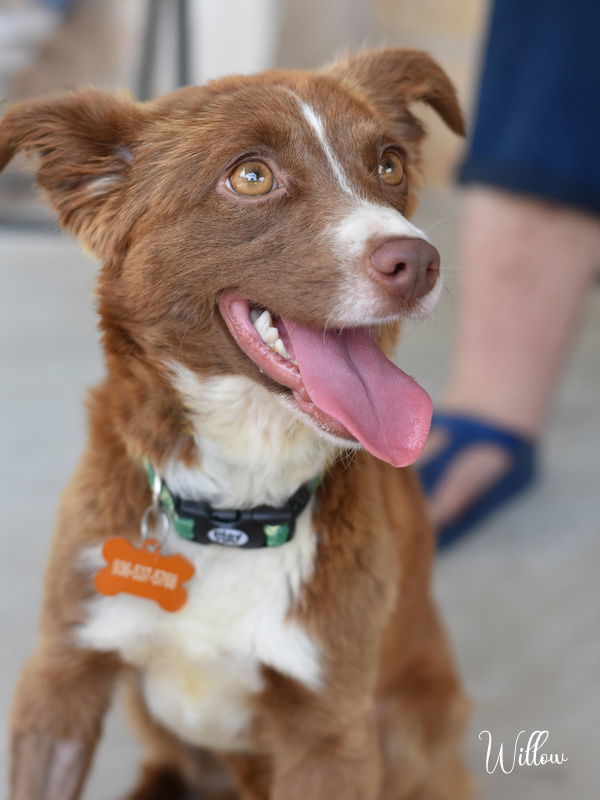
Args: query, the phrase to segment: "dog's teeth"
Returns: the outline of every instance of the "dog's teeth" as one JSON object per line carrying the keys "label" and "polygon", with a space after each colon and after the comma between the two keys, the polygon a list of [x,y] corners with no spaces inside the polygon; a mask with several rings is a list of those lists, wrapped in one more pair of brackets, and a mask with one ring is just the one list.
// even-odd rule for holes
{"label": "dog's teeth", "polygon": [[266,326],[266,328],[270,327],[272,321],[270,312],[268,310],[264,310],[257,319],[257,323],[262,326]]}
{"label": "dog's teeth", "polygon": [[284,345],[281,339],[279,338],[271,345],[273,350],[284,358],[289,359],[289,356],[285,349]]}
{"label": "dog's teeth", "polygon": [[269,311],[265,310],[259,316],[254,323],[255,328],[263,340],[265,340],[265,336],[268,330],[271,326],[271,316]]}
{"label": "dog's teeth", "polygon": [[257,309],[251,309],[251,319],[255,328],[263,342],[264,342],[275,352],[282,357],[288,360],[292,360],[286,350],[277,328],[272,323],[272,318],[270,313],[267,309],[261,312]]}

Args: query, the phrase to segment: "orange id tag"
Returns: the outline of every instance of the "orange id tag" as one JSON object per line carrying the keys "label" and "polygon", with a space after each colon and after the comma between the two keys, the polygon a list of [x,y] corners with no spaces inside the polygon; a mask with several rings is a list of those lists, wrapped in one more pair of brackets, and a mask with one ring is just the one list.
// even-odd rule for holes
{"label": "orange id tag", "polygon": [[151,538],[144,541],[141,550],[122,537],[113,537],[106,541],[103,547],[103,555],[108,564],[95,574],[95,585],[98,592],[105,595],[114,595],[120,593],[126,593],[155,601],[165,611],[174,612],[180,609],[187,601],[187,594],[182,585],[194,575],[194,566],[184,557],[178,554],[165,555],[160,552],[160,542]]}

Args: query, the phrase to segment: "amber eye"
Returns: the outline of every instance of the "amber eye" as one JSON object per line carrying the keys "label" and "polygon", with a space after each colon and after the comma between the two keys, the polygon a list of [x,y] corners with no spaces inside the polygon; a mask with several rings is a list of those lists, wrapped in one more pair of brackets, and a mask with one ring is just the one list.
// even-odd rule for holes
{"label": "amber eye", "polygon": [[257,161],[245,161],[237,166],[230,175],[229,182],[232,189],[238,194],[248,196],[257,196],[264,195],[271,191],[274,184],[274,177],[272,172],[263,162]]}
{"label": "amber eye", "polygon": [[397,185],[401,183],[404,177],[404,168],[402,160],[398,154],[392,150],[387,150],[382,154],[378,168],[378,174],[381,180],[390,185]]}

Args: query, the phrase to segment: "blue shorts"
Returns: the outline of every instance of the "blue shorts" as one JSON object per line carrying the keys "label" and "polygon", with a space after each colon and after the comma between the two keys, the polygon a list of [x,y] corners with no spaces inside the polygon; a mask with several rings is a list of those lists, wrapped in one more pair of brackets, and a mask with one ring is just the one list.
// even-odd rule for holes
{"label": "blue shorts", "polygon": [[593,213],[600,213],[600,0],[494,0],[485,50],[473,131],[464,162],[459,172],[459,180],[464,183],[476,182],[537,196],[577,207]]}

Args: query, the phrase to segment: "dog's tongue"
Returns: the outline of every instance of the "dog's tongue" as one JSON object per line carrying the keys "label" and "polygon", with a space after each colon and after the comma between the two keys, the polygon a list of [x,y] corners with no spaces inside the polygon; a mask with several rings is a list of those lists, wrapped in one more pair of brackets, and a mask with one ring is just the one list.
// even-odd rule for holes
{"label": "dog's tongue", "polygon": [[373,455],[399,468],[415,462],[425,444],[431,422],[432,404],[430,397],[412,378],[395,366],[382,352],[370,331],[365,328],[351,328],[340,331],[326,331],[313,329],[286,319],[285,324],[304,385],[311,400],[317,407],[339,421]]}

